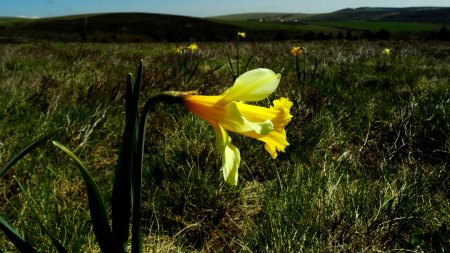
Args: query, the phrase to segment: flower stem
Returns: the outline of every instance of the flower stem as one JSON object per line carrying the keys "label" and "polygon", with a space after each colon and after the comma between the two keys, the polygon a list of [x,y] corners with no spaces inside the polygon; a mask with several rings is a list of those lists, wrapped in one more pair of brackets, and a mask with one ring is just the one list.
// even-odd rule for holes
{"label": "flower stem", "polygon": [[240,74],[239,71],[240,73],[239,68],[239,42],[240,44],[239,34],[237,37],[237,55],[236,53],[237,63],[236,62],[237,75],[236,74],[237,78]]}
{"label": "flower stem", "polygon": [[141,227],[140,223],[142,214],[141,213],[142,187],[142,175],[143,159],[145,136],[146,124],[148,119],[148,115],[157,103],[162,102],[170,104],[181,104],[184,96],[195,93],[195,92],[166,91],[152,97],[147,101],[144,107],[139,126],[136,164],[133,176],[133,208],[132,231],[132,253],[138,253],[142,252]]}

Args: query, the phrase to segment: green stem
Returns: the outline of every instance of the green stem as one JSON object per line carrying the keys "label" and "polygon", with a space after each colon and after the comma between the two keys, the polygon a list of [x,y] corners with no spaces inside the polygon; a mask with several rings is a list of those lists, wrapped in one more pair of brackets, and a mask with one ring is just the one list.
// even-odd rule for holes
{"label": "green stem", "polygon": [[237,39],[237,58],[236,56],[237,60],[237,66],[236,64],[237,68],[236,66],[237,72],[237,77],[238,77],[240,73],[239,68],[239,40],[240,42],[239,38],[239,34],[238,36]]}
{"label": "green stem", "polygon": [[303,49],[304,53],[304,62],[303,66],[304,64],[303,73],[303,80],[305,83],[306,79],[306,53]]}
{"label": "green stem", "polygon": [[188,62],[187,54],[184,54],[183,69],[183,82],[186,83],[187,70]]}
{"label": "green stem", "polygon": [[142,194],[142,174],[143,160],[145,136],[146,124],[148,119],[148,115],[157,103],[162,102],[172,104],[181,104],[184,96],[193,93],[189,92],[167,91],[150,98],[144,106],[143,112],[141,117],[138,136],[137,155],[135,170],[133,172],[134,179],[133,190],[133,208],[132,231],[132,253],[142,253],[141,226],[140,222],[141,218],[141,208]]}

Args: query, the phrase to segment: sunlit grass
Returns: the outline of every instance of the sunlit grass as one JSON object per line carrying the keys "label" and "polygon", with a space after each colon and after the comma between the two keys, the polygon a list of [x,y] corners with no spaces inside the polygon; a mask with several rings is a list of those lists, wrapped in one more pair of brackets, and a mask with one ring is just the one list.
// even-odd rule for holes
{"label": "sunlit grass", "polygon": [[[387,251],[391,250],[438,251],[449,247],[450,180],[448,169],[450,158],[450,90],[449,75],[450,49],[448,45],[436,43],[352,42],[299,43],[308,50],[305,66],[306,77],[311,76],[318,58],[315,78],[299,86],[291,52],[293,43],[242,43],[239,50],[243,56],[255,56],[247,68],[266,67],[282,74],[279,87],[271,99],[288,96],[294,103],[292,110],[294,117],[287,129],[289,146],[276,160],[270,158],[261,144],[233,134],[233,143],[240,148],[242,160],[238,187],[231,187],[223,182],[220,155],[215,148],[215,137],[209,125],[178,106],[158,107],[157,112],[150,114],[144,158],[143,207],[144,251],[154,250],[176,252],[197,251],[204,252],[229,251],[260,252]],[[188,84],[177,68],[177,57],[172,53],[177,44],[50,44],[0,45],[0,161],[2,165],[37,136],[57,127],[64,129],[54,139],[71,148],[90,169],[101,189],[106,202],[110,201],[113,172],[124,125],[125,74],[134,70],[139,59],[145,61],[141,101],[163,90],[196,90],[205,95],[220,94],[234,82],[227,69],[227,52],[235,52],[234,43],[198,43],[201,65]],[[16,175],[38,205],[37,210],[64,245],[73,251],[94,252],[98,250],[89,219],[84,186],[74,166],[51,145],[44,145],[25,158],[0,180],[0,213],[17,227],[27,240],[44,252],[51,247],[51,241],[42,241],[41,231],[12,177]],[[383,65],[383,48],[391,48],[390,65]],[[13,246],[1,243],[0,250],[12,250]],[[267,106],[270,101],[261,101],[260,105]]]}

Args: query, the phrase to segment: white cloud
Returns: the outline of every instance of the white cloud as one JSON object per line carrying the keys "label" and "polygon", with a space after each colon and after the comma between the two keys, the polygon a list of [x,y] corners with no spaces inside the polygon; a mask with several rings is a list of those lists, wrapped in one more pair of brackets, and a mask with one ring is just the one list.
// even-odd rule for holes
{"label": "white cloud", "polygon": [[23,15],[19,15],[15,17],[21,18],[34,19],[38,19],[42,17],[38,16],[31,16]]}

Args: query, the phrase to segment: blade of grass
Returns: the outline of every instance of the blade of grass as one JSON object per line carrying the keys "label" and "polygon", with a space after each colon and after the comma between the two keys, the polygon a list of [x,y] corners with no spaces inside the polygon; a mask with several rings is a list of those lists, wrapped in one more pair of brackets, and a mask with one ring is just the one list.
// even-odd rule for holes
{"label": "blade of grass", "polygon": [[312,74],[311,75],[310,82],[314,81],[318,65],[318,58],[316,55],[315,62]]}
{"label": "blade of grass", "polygon": [[224,65],[226,64],[221,64],[217,66],[218,67],[213,68],[212,73],[216,72],[218,70]]}
{"label": "blade of grass", "polygon": [[200,64],[199,61],[195,66],[194,68],[190,73],[187,80],[187,83],[191,83],[190,82],[194,76],[197,71]]}
{"label": "blade of grass", "polygon": [[234,80],[235,79],[236,79],[237,76],[235,75],[233,66],[230,55],[228,53],[228,57],[229,67],[228,69]]}
{"label": "blade of grass", "polygon": [[18,185],[22,193],[25,197],[26,201],[38,223],[41,228],[44,232],[45,234],[49,236],[53,244],[59,253],[64,253],[68,252],[64,247],[58,240],[46,227],[44,223],[38,214],[32,199],[26,192],[23,186],[17,178],[16,176],[12,176]]}
{"label": "blade of grass", "polygon": [[247,71],[248,67],[250,63],[254,57],[255,56],[250,56],[244,68],[244,72]]}
{"label": "blade of grass", "polygon": [[101,195],[97,185],[81,160],[66,147],[60,143],[55,141],[51,141],[54,145],[63,151],[73,160],[74,160],[82,176],[86,186],[88,197],[88,201],[90,212],[92,222],[95,235],[100,247],[103,252],[120,252],[115,241],[109,225],[106,211],[103,199]]}
{"label": "blade of grass", "polygon": [[40,145],[60,131],[60,129],[56,129],[48,133],[34,141],[29,145],[18,153],[10,160],[6,163],[6,165],[1,168],[0,173],[0,177],[2,176],[10,169],[21,159]]}

